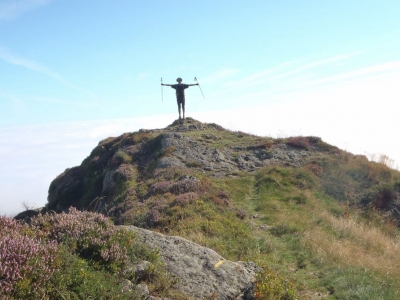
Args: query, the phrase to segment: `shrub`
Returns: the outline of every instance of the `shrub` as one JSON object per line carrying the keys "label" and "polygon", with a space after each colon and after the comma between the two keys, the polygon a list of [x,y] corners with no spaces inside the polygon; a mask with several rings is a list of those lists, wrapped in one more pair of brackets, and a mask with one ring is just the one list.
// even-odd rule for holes
{"label": "shrub", "polygon": [[106,217],[100,214],[88,212],[80,212],[74,208],[70,208],[68,213],[40,215],[36,218],[32,220],[32,226],[40,228],[42,236],[49,240],[53,240],[59,243],[64,243],[77,254],[83,258],[91,260],[97,265],[106,267],[112,271],[119,271],[128,264],[129,260],[127,251],[128,245],[132,243],[133,236],[129,236],[127,232],[114,226]]}
{"label": "shrub", "polygon": [[32,234],[26,225],[22,225],[11,219],[4,217],[0,217],[0,228],[2,228],[0,235],[0,296],[4,296],[20,298],[41,298],[45,295],[49,280],[58,269],[57,254],[58,247],[56,243],[52,241],[45,241],[28,236]]}
{"label": "shrub", "polygon": [[115,171],[114,175],[115,179],[128,180],[132,180],[136,178],[137,176],[137,170],[130,164],[121,164]]}
{"label": "shrub", "polygon": [[319,176],[323,173],[323,168],[317,164],[313,163],[312,163],[308,165],[306,165],[306,169],[310,170],[314,175]]}
{"label": "shrub", "polygon": [[173,146],[171,146],[169,147],[162,151],[162,152],[161,156],[164,157],[171,157],[174,151],[176,151],[176,148]]}
{"label": "shrub", "polygon": [[128,154],[132,156],[137,154],[140,153],[141,149],[141,146],[139,145],[130,145],[132,146],[128,146],[126,149],[127,154]]}
{"label": "shrub", "polygon": [[135,241],[135,236],[133,232],[118,228],[112,225],[109,220],[102,215],[88,212],[79,212],[75,208],[71,208],[69,213],[46,215],[39,215],[31,220],[30,224],[21,224],[14,220],[0,216],[0,299],[140,299],[135,287],[131,281],[135,275],[131,269],[131,263],[140,260],[145,260],[151,263],[151,271],[155,281],[160,280],[166,282],[163,278],[162,268],[157,251],[152,251],[142,244]]}
{"label": "shrub", "polygon": [[163,194],[169,192],[173,184],[173,181],[161,181],[163,182],[158,182],[154,184],[150,187],[149,192],[150,195]]}
{"label": "shrub", "polygon": [[[166,198],[159,196],[155,196],[157,197],[152,197],[148,198],[144,204],[144,208],[140,214],[138,214],[133,223],[137,226],[142,227],[148,227],[152,228],[163,224],[166,219],[166,213],[168,210],[169,206]],[[170,203],[173,199],[168,199]]]}
{"label": "shrub", "polygon": [[132,137],[132,141],[136,144],[146,142],[151,138],[151,134],[146,132],[135,132]]}
{"label": "shrub", "polygon": [[217,196],[221,198],[221,199],[225,199],[229,200],[231,196],[228,192],[224,191],[219,191],[217,194]]}
{"label": "shrub", "polygon": [[98,145],[98,146],[102,147],[100,146],[110,146],[106,148],[108,149],[113,142],[118,138],[114,137],[109,137],[107,138],[106,138],[100,141]]}
{"label": "shrub", "polygon": [[162,215],[160,211],[160,207],[156,206],[152,208],[151,208],[147,214],[146,217],[146,222],[149,227],[153,227],[158,225],[161,223],[162,219]]}
{"label": "shrub", "polygon": [[138,184],[135,189],[137,197],[142,198],[143,198],[147,195],[148,191],[148,187],[147,185],[142,183],[143,184]]}
{"label": "shrub", "polygon": [[268,266],[264,266],[262,271],[257,274],[256,278],[255,291],[254,295],[256,299],[260,299],[266,300],[270,299],[279,300],[291,300],[297,299],[296,294],[296,290],[294,284],[289,280],[284,278],[279,274]]}
{"label": "shrub", "polygon": [[231,206],[231,204],[228,198],[223,197],[223,196],[221,197],[219,193],[215,194],[211,194],[209,197],[209,201],[210,200],[216,204],[220,206],[224,206],[229,207]]}
{"label": "shrub", "polygon": [[111,274],[103,269],[94,269],[89,262],[73,254],[66,247],[60,246],[61,251],[60,255],[62,262],[60,270],[54,274],[51,280],[53,288],[48,290],[49,297],[46,299],[131,299],[141,299],[136,290],[128,281],[116,274]]}
{"label": "shrub", "polygon": [[188,192],[190,193],[181,194],[177,196],[176,196],[175,200],[172,204],[172,206],[185,206],[189,204],[198,198],[198,194],[193,192]]}
{"label": "shrub", "polygon": [[113,158],[118,164],[125,163],[130,163],[132,159],[130,155],[126,152],[122,150],[118,150],[115,154]]}
{"label": "shrub", "polygon": [[296,137],[290,137],[287,142],[288,145],[298,148],[306,150],[310,150],[311,148],[311,144],[309,138],[310,137],[305,137],[300,136]]}
{"label": "shrub", "polygon": [[241,219],[243,220],[243,219],[247,218],[248,215],[246,211],[242,209],[238,209],[237,211],[236,209],[236,216]]}
{"label": "shrub", "polygon": [[199,179],[195,178],[186,178],[182,180],[180,180],[172,185],[171,189],[171,193],[172,192],[175,194],[179,194],[191,192],[198,192],[200,189],[201,183]]}
{"label": "shrub", "polygon": [[374,204],[376,208],[384,210],[389,208],[397,199],[398,195],[396,191],[393,187],[388,185],[383,185],[379,190],[375,197]]}

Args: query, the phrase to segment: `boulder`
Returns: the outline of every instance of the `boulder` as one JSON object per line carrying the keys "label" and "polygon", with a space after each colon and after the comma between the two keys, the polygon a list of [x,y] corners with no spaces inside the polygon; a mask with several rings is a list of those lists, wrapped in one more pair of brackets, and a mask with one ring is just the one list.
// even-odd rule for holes
{"label": "boulder", "polygon": [[123,226],[127,229],[137,233],[142,242],[152,249],[158,249],[167,270],[177,281],[175,288],[190,297],[196,299],[207,299],[211,298],[224,300],[233,299],[254,299],[252,293],[254,285],[256,272],[260,271],[260,268],[252,262],[235,262],[227,260],[213,250],[202,246],[178,236],[168,236],[152,231],[132,226]]}

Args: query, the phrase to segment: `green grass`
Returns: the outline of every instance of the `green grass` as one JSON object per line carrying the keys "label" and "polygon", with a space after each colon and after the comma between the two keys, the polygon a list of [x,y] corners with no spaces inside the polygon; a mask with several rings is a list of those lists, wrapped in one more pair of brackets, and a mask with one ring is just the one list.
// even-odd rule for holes
{"label": "green grass", "polygon": [[[247,234],[239,237],[245,243],[230,240],[229,236],[236,236],[230,230],[230,225],[221,221],[221,215],[215,219],[223,225],[225,232],[220,233],[218,226],[213,227],[212,232],[202,230],[198,222],[205,222],[204,218],[216,217],[214,212],[195,221],[196,225],[189,221],[185,225],[188,231],[179,233],[195,240],[197,232],[202,232],[200,242],[212,247],[228,258],[253,260],[261,264],[266,262],[282,277],[294,283],[298,292],[298,296],[307,299],[318,293],[330,299],[370,299],[367,295],[376,295],[377,299],[395,299],[400,287],[396,280],[396,274],[387,275],[383,269],[376,268],[372,262],[362,270],[356,261],[329,260],[319,254],[319,241],[311,247],[308,239],[309,235],[337,238],[337,230],[332,228],[332,218],[346,218],[348,213],[359,216],[363,223],[369,223],[373,227],[382,228],[376,234],[399,238],[398,231],[386,221],[387,226],[382,225],[383,220],[379,212],[371,212],[367,214],[365,210],[358,210],[342,204],[325,194],[318,178],[306,169],[297,169],[272,167],[263,169],[253,175],[245,173],[236,178],[224,178],[212,180],[213,188],[219,190],[229,190],[233,208],[244,209],[250,218],[244,221],[250,231],[242,230]],[[364,246],[354,235],[348,234],[341,237],[349,247],[361,252],[354,254],[362,257],[367,250],[366,259],[378,259],[380,253],[374,253],[369,246]],[[338,291],[331,287],[340,284],[348,283],[352,288],[344,287]],[[360,225],[354,224],[354,231],[360,230]],[[347,265],[344,269],[339,267],[343,264]],[[386,290],[382,293],[382,285]],[[232,220],[233,224],[239,220]]]}
{"label": "green grass", "polygon": [[324,272],[322,281],[331,294],[332,299],[341,299],[339,300],[354,299],[367,300],[372,299],[377,300],[398,299],[400,295],[400,291],[398,288],[398,283],[389,278],[384,278],[380,275],[370,271],[360,268],[355,268],[348,267],[344,268],[340,268],[326,269]]}

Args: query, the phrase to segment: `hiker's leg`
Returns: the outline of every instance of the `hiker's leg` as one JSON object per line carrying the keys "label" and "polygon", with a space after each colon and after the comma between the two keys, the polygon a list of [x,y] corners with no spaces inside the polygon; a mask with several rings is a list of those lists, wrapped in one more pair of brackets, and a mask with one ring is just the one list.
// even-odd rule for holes
{"label": "hiker's leg", "polygon": [[183,118],[184,120],[185,118],[185,99],[183,99],[182,104]]}
{"label": "hiker's leg", "polygon": [[181,119],[181,112],[179,99],[177,99],[178,111],[179,115],[179,119]]}

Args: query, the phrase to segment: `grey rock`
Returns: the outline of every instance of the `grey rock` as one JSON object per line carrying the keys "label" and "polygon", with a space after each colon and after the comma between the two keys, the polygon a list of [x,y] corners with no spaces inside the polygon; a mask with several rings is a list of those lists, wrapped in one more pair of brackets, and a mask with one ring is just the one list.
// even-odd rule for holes
{"label": "grey rock", "polygon": [[212,134],[203,134],[202,137],[206,139],[216,140],[220,139],[220,138]]}
{"label": "grey rock", "polygon": [[134,272],[136,277],[139,279],[143,279],[149,274],[149,270],[151,265],[150,262],[146,261],[139,261],[134,264],[133,269]]}
{"label": "grey rock", "polygon": [[136,289],[138,293],[141,297],[145,297],[149,295],[150,293],[147,285],[143,283],[136,285]]}
{"label": "grey rock", "polygon": [[167,270],[177,281],[175,288],[192,298],[197,299],[209,298],[212,294],[218,299],[252,299],[251,290],[254,285],[256,272],[260,270],[253,262],[233,262],[225,259],[213,250],[199,245],[180,237],[163,235],[159,233],[133,226],[123,226],[127,229],[137,232],[142,242],[151,248],[157,248],[165,264]]}
{"label": "grey rock", "polygon": [[268,230],[272,228],[273,227],[265,224],[261,224],[263,225],[259,225],[258,228],[262,230]]}
{"label": "grey rock", "polygon": [[136,173],[133,166],[129,164],[121,164],[121,165],[114,169],[110,170],[106,173],[104,177],[103,182],[102,195],[106,194],[106,192],[110,190],[115,186],[116,180],[120,180],[124,181],[131,180],[136,176]]}
{"label": "grey rock", "polygon": [[253,152],[256,157],[261,160],[270,159],[273,157],[272,153],[271,153],[264,149],[255,149]]}
{"label": "grey rock", "polygon": [[103,185],[102,194],[104,194],[109,190],[113,188],[115,184],[113,177],[114,177],[114,170],[109,170],[105,175],[103,181]]}
{"label": "grey rock", "polygon": [[124,279],[123,282],[123,290],[126,291],[132,291],[135,287],[136,286],[132,283],[133,282],[127,279]]}
{"label": "grey rock", "polygon": [[174,157],[163,157],[165,158],[160,159],[157,165],[157,168],[161,168],[178,167],[185,167],[185,163],[184,165],[178,158]]}
{"label": "grey rock", "polygon": [[179,146],[179,139],[181,139],[183,138],[181,134],[172,132],[168,132],[164,134],[162,140],[161,139],[161,144],[163,149],[167,148],[171,146]]}
{"label": "grey rock", "polygon": [[[212,173],[212,175],[217,177],[228,176],[233,172],[238,171],[253,171],[266,165],[271,165],[275,164],[282,165],[300,166],[306,162],[306,158],[310,155],[303,149],[298,149],[282,144],[274,145],[269,149],[239,146],[235,146],[222,148],[214,148],[210,144],[200,140],[197,141],[176,131],[182,132],[195,130],[202,130],[211,124],[196,123],[196,121],[192,120],[189,122],[167,128],[173,130],[164,133],[161,143],[163,149],[173,146],[175,149],[171,156],[179,160],[173,160],[170,158],[162,158],[158,165],[158,168],[163,168],[171,166],[182,167],[186,164],[195,162],[199,163],[197,167]],[[215,140],[217,136],[210,134],[203,134],[202,137],[208,140]]]}
{"label": "grey rock", "polygon": [[22,221],[21,220],[27,223],[30,223],[31,218],[33,218],[37,216],[40,212],[40,209],[39,211],[35,210],[28,209],[28,210],[22,212],[17,214],[13,219]]}

